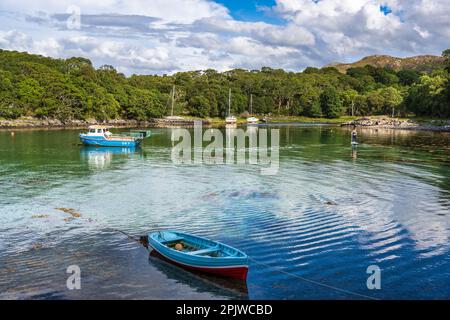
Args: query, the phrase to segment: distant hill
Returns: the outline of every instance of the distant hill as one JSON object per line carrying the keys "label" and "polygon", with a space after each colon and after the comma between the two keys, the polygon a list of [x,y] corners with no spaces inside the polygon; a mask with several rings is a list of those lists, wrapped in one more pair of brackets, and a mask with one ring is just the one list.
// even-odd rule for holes
{"label": "distant hill", "polygon": [[445,59],[440,56],[426,55],[403,58],[394,57],[386,55],[374,55],[365,57],[357,62],[345,64],[346,63],[334,63],[327,66],[328,67],[334,67],[344,74],[349,68],[362,67],[369,65],[374,67],[389,68],[397,71],[402,70],[414,70],[424,72],[431,72],[437,69],[443,68]]}

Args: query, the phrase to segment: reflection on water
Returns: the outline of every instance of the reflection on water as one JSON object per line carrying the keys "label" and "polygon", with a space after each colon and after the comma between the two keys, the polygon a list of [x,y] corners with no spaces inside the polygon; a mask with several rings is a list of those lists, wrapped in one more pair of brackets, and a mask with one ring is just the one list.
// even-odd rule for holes
{"label": "reflection on water", "polygon": [[218,277],[198,272],[188,271],[180,268],[164,260],[165,259],[153,250],[150,254],[149,259],[149,263],[156,267],[160,271],[165,274],[168,278],[195,288],[200,291],[214,292],[218,295],[229,297],[235,299],[248,299],[248,289],[245,281]]}
{"label": "reflection on water", "polygon": [[[47,131],[16,131],[13,138],[8,130],[0,132],[0,298],[72,299],[85,298],[212,299],[216,298],[267,299],[353,298],[352,295],[321,287],[277,271],[281,269],[285,272],[350,291],[378,298],[450,298],[449,229],[450,211],[449,135],[440,133],[384,130],[359,130],[358,135],[359,145],[352,149],[348,130],[335,127],[282,125],[280,129],[279,171],[273,176],[261,176],[258,166],[233,164],[209,165],[204,164],[176,165],[171,162],[171,129],[156,129],[140,150],[79,147],[75,130]],[[184,271],[150,255],[146,249],[111,228],[138,235],[160,228],[180,229],[227,243],[244,251],[252,257],[246,287]],[[66,268],[73,264],[79,265],[82,272],[82,290],[67,291],[66,286]],[[367,266],[377,264],[382,269],[382,291],[371,291],[366,288]],[[61,211],[55,208],[73,208],[79,215],[71,217],[70,210]],[[248,128],[259,132],[262,128],[271,130],[271,125]],[[222,129],[224,137],[234,129]]]}
{"label": "reflection on water", "polygon": [[90,168],[95,169],[104,169],[108,167],[111,163],[113,156],[127,156],[135,154],[140,154],[141,148],[128,148],[106,147],[102,147],[82,146],[80,149],[81,161],[87,161]]}

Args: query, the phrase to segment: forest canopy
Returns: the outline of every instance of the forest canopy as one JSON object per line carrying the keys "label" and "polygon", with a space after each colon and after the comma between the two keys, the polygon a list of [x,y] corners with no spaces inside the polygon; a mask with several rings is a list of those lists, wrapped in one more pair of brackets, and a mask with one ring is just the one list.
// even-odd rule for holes
{"label": "forest canopy", "polygon": [[89,59],[83,58],[56,59],[12,51],[0,50],[0,118],[12,119],[24,116],[59,119],[64,122],[76,119],[84,120],[88,119],[107,120],[117,118],[143,120],[165,116],[171,113],[171,89],[176,85],[174,114],[201,117],[225,117],[228,109],[228,90],[232,91],[231,113],[240,114],[249,110],[250,94],[253,98],[253,113],[281,115],[336,118],[345,115],[365,116],[372,115],[407,115],[450,117],[450,50],[443,51],[443,55],[446,60],[446,66],[428,73],[411,70],[395,70],[370,66],[349,68],[344,74],[332,67],[319,68],[307,68],[302,72],[292,72],[264,67],[260,70],[250,70],[236,69],[224,72],[209,70],[181,72],[170,75],[134,75],[127,77],[112,66],[106,65],[96,69]]}

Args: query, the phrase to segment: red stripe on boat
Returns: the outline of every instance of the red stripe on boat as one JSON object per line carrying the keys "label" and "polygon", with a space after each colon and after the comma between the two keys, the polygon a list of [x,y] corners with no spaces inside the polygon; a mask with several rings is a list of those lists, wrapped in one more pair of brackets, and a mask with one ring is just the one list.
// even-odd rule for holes
{"label": "red stripe on boat", "polygon": [[204,267],[200,267],[188,265],[175,261],[167,257],[155,249],[153,250],[156,254],[163,259],[173,264],[188,270],[199,271],[203,272],[217,275],[230,278],[242,280],[246,280],[248,271],[248,266],[242,266],[220,267],[210,267],[212,268]]}

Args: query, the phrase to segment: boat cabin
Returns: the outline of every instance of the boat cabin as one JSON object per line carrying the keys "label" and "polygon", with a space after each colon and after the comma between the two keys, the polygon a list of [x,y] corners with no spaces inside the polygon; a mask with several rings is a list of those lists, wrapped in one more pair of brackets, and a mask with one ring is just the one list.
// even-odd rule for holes
{"label": "boat cabin", "polygon": [[88,127],[88,131],[87,135],[92,136],[108,136],[113,134],[109,131],[109,129],[111,127],[104,126],[94,125]]}

